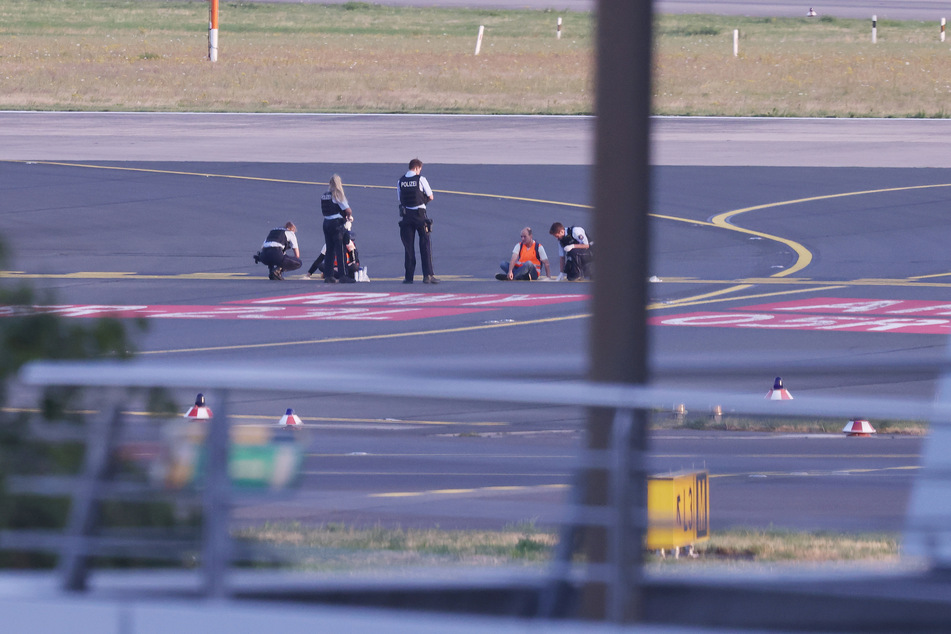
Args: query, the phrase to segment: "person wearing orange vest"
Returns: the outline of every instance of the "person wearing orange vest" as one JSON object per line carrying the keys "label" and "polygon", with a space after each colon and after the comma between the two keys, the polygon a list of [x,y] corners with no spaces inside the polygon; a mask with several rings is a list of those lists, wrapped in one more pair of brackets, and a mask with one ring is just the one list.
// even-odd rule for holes
{"label": "person wearing orange vest", "polygon": [[543,246],[534,240],[531,227],[524,227],[520,233],[520,240],[515,246],[509,261],[501,263],[500,267],[503,272],[496,275],[496,279],[501,281],[508,280],[538,280],[540,271],[543,267],[547,277],[551,276],[548,258]]}

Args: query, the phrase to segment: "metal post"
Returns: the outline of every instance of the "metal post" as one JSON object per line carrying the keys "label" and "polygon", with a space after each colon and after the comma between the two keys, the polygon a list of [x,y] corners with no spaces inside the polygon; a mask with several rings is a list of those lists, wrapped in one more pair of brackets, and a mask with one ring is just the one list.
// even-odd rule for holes
{"label": "metal post", "polygon": [[230,506],[230,481],[228,471],[229,433],[227,391],[222,390],[213,395],[217,415],[208,421],[208,432],[205,441],[206,460],[204,477],[202,566],[205,577],[205,595],[214,598],[224,598],[227,594],[226,574],[230,565],[231,547],[229,528]]}
{"label": "metal post", "polygon": [[208,59],[213,62],[216,62],[218,58],[219,4],[219,0],[209,0],[209,46]]}
{"label": "metal post", "polygon": [[[648,246],[650,81],[652,30],[652,3],[648,0],[599,0],[597,29],[596,158],[593,195],[595,204],[592,233],[598,249],[598,270],[595,278],[590,353],[590,378],[599,382],[642,384],[648,382],[646,309],[649,250]],[[581,592],[581,617],[592,619],[616,618],[627,622],[640,619],[641,605],[639,587],[617,589],[627,594],[623,615],[609,614],[611,590],[603,580],[589,580]],[[585,551],[590,564],[608,564],[637,571],[640,567],[644,528],[633,522],[629,534],[634,546],[625,552],[625,561],[610,561],[605,531],[594,527],[586,527]],[[589,413],[588,440],[590,449],[606,450],[614,440],[612,432],[614,414],[610,410],[594,409]],[[604,468],[587,470],[583,493],[586,505],[609,506],[610,476]],[[646,452],[645,416],[633,416],[628,449],[632,451],[631,473],[640,474],[644,470],[636,463]],[[631,481],[632,490],[646,489],[646,482]]]}
{"label": "metal post", "polygon": [[88,563],[91,556],[89,540],[99,523],[100,494],[111,469],[110,456],[121,419],[121,409],[117,406],[111,410],[105,412],[92,422],[87,430],[83,473],[72,499],[66,535],[58,564],[64,590],[74,592],[87,590]]}
{"label": "metal post", "polygon": [[615,414],[613,425],[614,459],[612,488],[616,522],[611,538],[612,552],[611,561],[615,562],[611,591],[608,600],[608,620],[618,623],[630,621],[639,614],[639,597],[635,594],[642,580],[643,534],[647,526],[647,474],[645,470],[646,461],[639,448],[646,444],[641,436],[647,433],[646,413],[642,411],[620,410]]}

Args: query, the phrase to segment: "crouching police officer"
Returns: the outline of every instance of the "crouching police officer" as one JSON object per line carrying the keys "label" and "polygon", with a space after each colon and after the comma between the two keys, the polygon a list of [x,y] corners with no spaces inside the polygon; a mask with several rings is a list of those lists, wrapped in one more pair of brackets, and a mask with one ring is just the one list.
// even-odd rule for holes
{"label": "crouching police officer", "polygon": [[[270,230],[259,252],[254,255],[254,263],[262,263],[268,266],[270,280],[283,280],[283,273],[298,269],[302,266],[296,233],[296,226],[291,222],[287,222],[284,227],[280,227]],[[289,255],[286,251],[293,251],[293,256]]]}

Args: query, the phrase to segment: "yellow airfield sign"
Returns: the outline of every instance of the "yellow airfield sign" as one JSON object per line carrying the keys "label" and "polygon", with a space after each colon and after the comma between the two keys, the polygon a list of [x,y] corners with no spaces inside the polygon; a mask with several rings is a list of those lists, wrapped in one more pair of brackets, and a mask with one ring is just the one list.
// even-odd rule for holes
{"label": "yellow airfield sign", "polygon": [[648,480],[648,519],[647,548],[651,550],[678,548],[709,539],[709,494],[708,475],[707,471],[683,472],[652,476]]}

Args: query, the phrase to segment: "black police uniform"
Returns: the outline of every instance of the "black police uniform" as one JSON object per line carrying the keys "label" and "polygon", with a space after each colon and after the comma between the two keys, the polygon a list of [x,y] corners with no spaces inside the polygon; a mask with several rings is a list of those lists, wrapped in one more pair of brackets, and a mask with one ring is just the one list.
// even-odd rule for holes
{"label": "black police uniform", "polygon": [[[590,249],[573,249],[565,254],[565,269],[564,273],[569,280],[575,280],[591,277],[590,270],[591,254]],[[572,236],[574,227],[566,227],[564,236],[559,241],[562,248],[569,245],[581,243]]]}
{"label": "black police uniform", "polygon": [[[348,281],[345,271],[345,264],[343,242],[344,225],[346,221],[342,214],[340,206],[333,199],[329,190],[321,196],[321,210],[324,218],[323,227],[326,249],[326,257],[323,269],[325,282]],[[337,275],[334,274],[334,261],[337,265]]]}
{"label": "black police uniform", "polygon": [[256,259],[269,267],[269,279],[283,279],[282,273],[300,268],[302,264],[299,258],[285,254],[288,248],[287,229],[283,227],[279,227],[270,230]]}
{"label": "black police uniform", "polygon": [[432,221],[426,216],[426,205],[428,197],[423,190],[420,181],[421,175],[409,174],[399,178],[399,195],[402,217],[399,223],[401,239],[404,247],[404,281],[412,282],[416,267],[415,244],[415,236],[419,235],[419,248],[422,271],[425,279],[434,277],[430,232]]}

